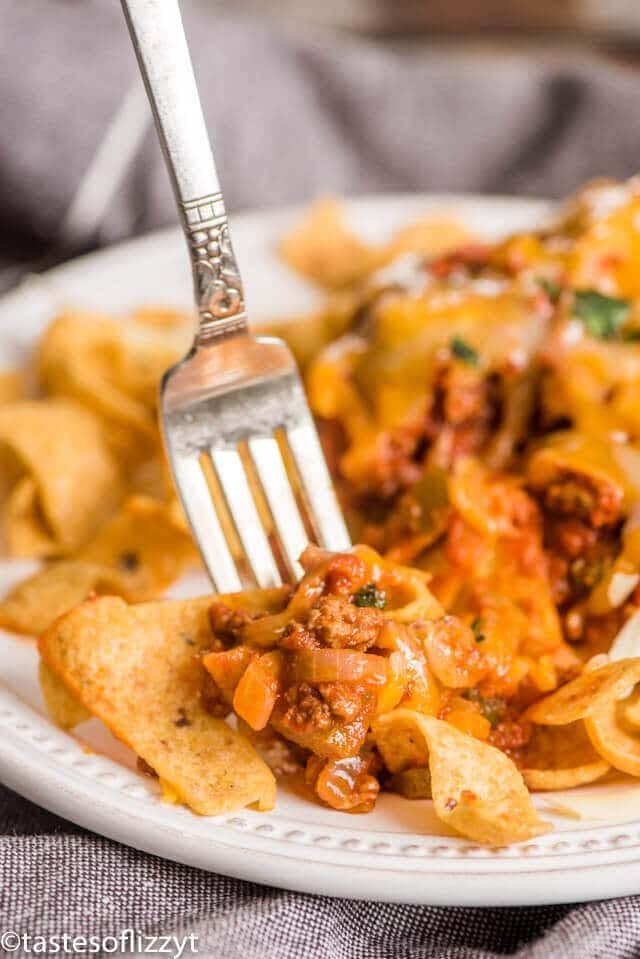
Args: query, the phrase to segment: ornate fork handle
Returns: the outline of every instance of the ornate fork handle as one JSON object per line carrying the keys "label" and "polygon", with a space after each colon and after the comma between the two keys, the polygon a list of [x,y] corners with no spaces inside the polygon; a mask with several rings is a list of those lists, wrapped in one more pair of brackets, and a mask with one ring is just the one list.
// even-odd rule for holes
{"label": "ornate fork handle", "polygon": [[[180,203],[183,226],[189,245],[202,333],[213,332],[210,327],[219,320],[234,321],[232,325],[233,330],[246,327],[246,319],[242,283],[230,240],[228,222],[221,192],[194,200]],[[225,333],[230,332],[230,323],[225,322]]]}
{"label": "ornate fork handle", "polygon": [[204,119],[177,0],[121,0],[153,112],[160,141],[178,204],[191,259],[196,303],[200,324],[197,336],[202,339],[246,330],[246,316],[241,279],[231,243],[225,206]]}

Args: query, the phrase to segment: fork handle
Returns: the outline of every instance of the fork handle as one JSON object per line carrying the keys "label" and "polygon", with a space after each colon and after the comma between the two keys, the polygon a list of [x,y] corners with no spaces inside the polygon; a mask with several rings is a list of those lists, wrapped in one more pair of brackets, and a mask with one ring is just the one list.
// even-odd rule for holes
{"label": "fork handle", "polygon": [[241,278],[232,248],[223,197],[207,132],[179,7],[178,0],[121,0],[131,37],[152,109],[159,138],[172,183],[190,255],[199,320],[198,338],[203,339],[222,333],[246,331],[246,316]]}

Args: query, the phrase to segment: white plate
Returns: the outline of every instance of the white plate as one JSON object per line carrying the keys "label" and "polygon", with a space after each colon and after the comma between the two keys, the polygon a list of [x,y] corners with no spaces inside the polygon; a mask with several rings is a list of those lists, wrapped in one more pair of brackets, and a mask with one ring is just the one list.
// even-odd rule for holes
{"label": "white plate", "polygon": [[[237,877],[313,893],[432,904],[499,905],[568,902],[640,892],[640,809],[636,787],[617,787],[617,811],[605,821],[555,818],[556,832],[532,842],[493,851],[445,833],[434,818],[430,802],[412,802],[390,794],[382,796],[373,814],[353,817],[328,810],[280,789],[276,811],[266,815],[246,809],[232,816],[201,818],[180,807],[165,804],[152,782],[137,775],[131,754],[93,721],[79,728],[76,738],[58,731],[45,717],[36,678],[37,655],[32,641],[0,633],[0,778],[13,789],[37,803],[93,831],[166,858]],[[166,231],[75,261],[27,283],[0,301],[0,368],[27,354],[35,338],[59,307],[71,304],[118,311],[146,302],[189,305],[190,285],[182,239],[176,231]],[[273,244],[298,212],[278,211],[233,217],[233,236],[245,277],[251,316],[262,319],[311,307],[318,297],[280,265],[273,256]],[[367,198],[349,203],[349,217],[363,235],[378,240],[428,209],[455,209],[471,228],[489,237],[541,221],[549,207],[537,201],[503,199],[404,197]],[[0,590],[19,578],[31,564],[0,564]],[[579,791],[584,806],[593,808],[597,787]],[[203,581],[182,583],[179,592],[203,591]]]}

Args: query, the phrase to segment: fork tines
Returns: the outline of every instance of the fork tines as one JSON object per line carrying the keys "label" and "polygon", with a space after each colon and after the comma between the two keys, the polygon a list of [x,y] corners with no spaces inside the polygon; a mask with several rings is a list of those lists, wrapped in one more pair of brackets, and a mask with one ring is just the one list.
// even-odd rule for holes
{"label": "fork tines", "polygon": [[300,379],[288,349],[280,341],[251,339],[251,356],[235,353],[236,367],[224,362],[225,377],[202,377],[204,352],[225,350],[221,342],[200,349],[168,373],[163,386],[162,409],[165,440],[180,497],[209,572],[219,592],[234,592],[252,583],[265,587],[296,579],[302,573],[298,558],[310,540],[335,551],[349,547],[349,539]]}

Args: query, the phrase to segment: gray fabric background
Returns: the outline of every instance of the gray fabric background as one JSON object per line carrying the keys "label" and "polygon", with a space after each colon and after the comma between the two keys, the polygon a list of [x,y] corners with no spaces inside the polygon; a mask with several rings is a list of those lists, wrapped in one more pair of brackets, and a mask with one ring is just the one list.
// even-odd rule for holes
{"label": "gray fabric background", "polygon": [[[631,71],[579,59],[539,61],[518,57],[453,56],[439,51],[402,55],[309,29],[298,35],[262,20],[245,17],[205,17],[198,2],[184,0],[183,7],[203,99],[230,210],[304,200],[320,191],[359,193],[406,190],[431,190],[565,194],[583,180],[597,175],[628,176],[640,163],[638,105],[640,77]],[[137,74],[118,0],[3,0],[0,28],[0,254],[7,260],[38,253],[57,243],[62,217],[109,121]],[[168,183],[154,136],[150,132],[107,216],[99,238],[101,243],[176,221]]]}
{"label": "gray fabric background", "polygon": [[[305,200],[319,192],[365,192],[407,190],[469,190],[560,195],[595,175],[628,176],[640,165],[640,77],[630,70],[583,60],[538,62],[525,58],[461,58],[435,53],[402,55],[308,30],[302,36],[252,17],[208,18],[197,4],[184,2],[187,26],[230,209]],[[142,932],[197,934],[201,955],[234,959],[313,956],[319,959],[518,956],[530,959],[613,959],[640,956],[640,897],[583,906],[479,910],[390,906],[320,898],[267,889],[165,862],[91,835],[38,809],[0,786],[0,932],[112,934],[129,926]],[[62,234],[63,217],[112,116],[135,79],[135,66],[117,0],[4,0],[0,10],[0,264],[7,279],[43,256],[60,255],[69,242]],[[176,220],[156,141],[149,132],[100,226],[82,245],[102,244]]]}

